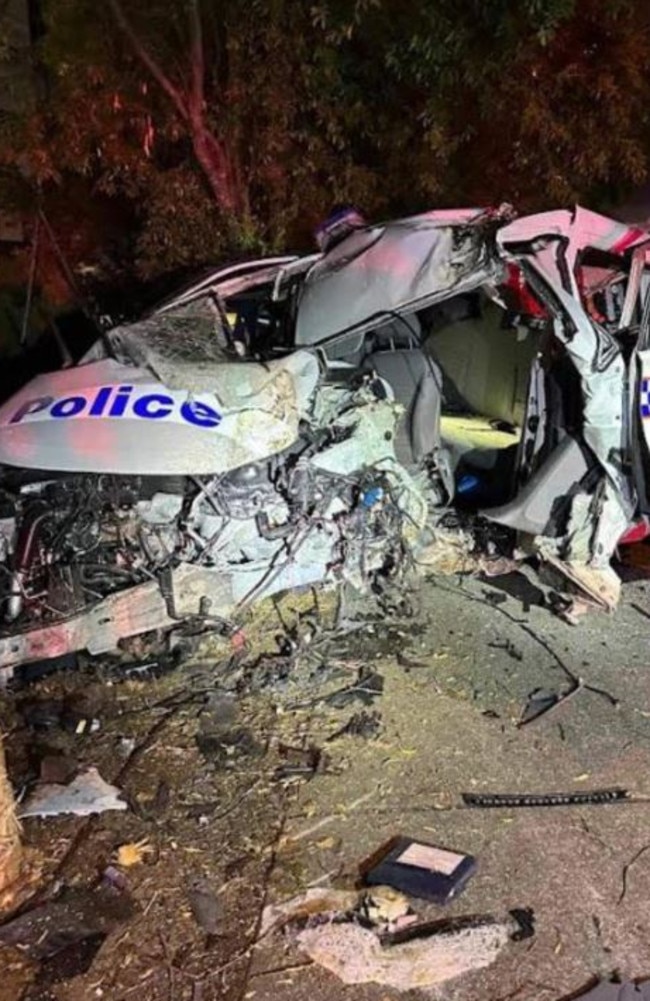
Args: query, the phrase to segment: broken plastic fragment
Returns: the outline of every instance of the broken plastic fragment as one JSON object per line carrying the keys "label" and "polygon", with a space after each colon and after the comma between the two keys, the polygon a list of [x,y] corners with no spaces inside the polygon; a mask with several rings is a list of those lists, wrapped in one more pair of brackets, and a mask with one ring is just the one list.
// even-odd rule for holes
{"label": "broken plastic fragment", "polygon": [[274,779],[279,780],[294,778],[302,778],[309,780],[317,774],[323,773],[327,767],[329,760],[320,748],[312,744],[305,748],[295,747],[280,743],[277,749],[284,762],[274,771]]}
{"label": "broken plastic fragment", "polygon": [[367,666],[361,666],[358,676],[354,684],[338,690],[327,696],[325,700],[328,704],[337,708],[344,708],[356,700],[360,701],[365,705],[371,705],[374,699],[382,695],[384,687],[384,677]]}
{"label": "broken plastic fragment", "polygon": [[21,818],[38,816],[43,817],[70,814],[84,816],[114,810],[127,810],[127,803],[119,798],[120,790],[106,782],[95,767],[90,767],[67,785],[53,784],[41,785],[28,798],[18,813]]}

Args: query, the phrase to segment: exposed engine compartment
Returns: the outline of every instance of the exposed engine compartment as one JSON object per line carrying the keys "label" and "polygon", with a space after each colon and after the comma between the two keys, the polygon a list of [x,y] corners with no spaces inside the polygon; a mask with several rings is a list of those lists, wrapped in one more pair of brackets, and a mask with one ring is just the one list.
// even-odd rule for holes
{"label": "exposed engine compartment", "polygon": [[[122,587],[140,583],[167,564],[179,550],[181,538],[173,511],[180,513],[183,493],[171,492],[180,485],[170,481],[85,475],[61,477],[23,486],[15,499],[15,526],[12,541],[11,574],[5,619],[14,621],[24,614],[45,621],[71,614]],[[160,504],[162,498],[170,498],[169,517],[163,518]]]}
{"label": "exposed engine compartment", "polygon": [[[354,395],[358,402],[365,397],[362,409],[343,408],[339,419],[322,429],[304,425],[300,437],[291,447],[263,462],[245,465],[216,476],[124,476],[101,474],[18,476],[5,482],[0,537],[3,554],[0,598],[4,631],[48,625],[87,610],[118,591],[151,581],[162,581],[165,574],[184,564],[201,566],[241,581],[233,590],[239,603],[263,590],[290,567],[294,583],[310,583],[314,578],[360,578],[395,559],[410,531],[426,518],[426,505],[410,476],[387,454],[384,463],[349,465],[355,451],[369,437],[363,411],[373,426],[383,411],[385,427],[394,423],[398,409],[387,400],[379,401],[367,386]],[[382,450],[381,434],[375,438]]]}

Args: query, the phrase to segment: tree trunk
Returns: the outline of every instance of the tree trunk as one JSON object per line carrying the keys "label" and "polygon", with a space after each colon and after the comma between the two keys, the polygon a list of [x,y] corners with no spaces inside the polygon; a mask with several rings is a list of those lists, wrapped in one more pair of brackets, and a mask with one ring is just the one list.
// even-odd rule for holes
{"label": "tree trunk", "polygon": [[19,825],[15,815],[15,807],[12,789],[7,776],[2,740],[0,733],[0,909],[2,909],[5,895],[10,885],[17,879],[19,872],[21,849],[19,837]]}
{"label": "tree trunk", "polygon": [[195,155],[205,175],[209,187],[219,207],[227,214],[236,216],[240,213],[242,202],[232,166],[224,145],[205,125],[205,99],[204,92],[205,58],[203,43],[201,19],[198,0],[192,0],[189,6],[191,29],[191,48],[190,55],[191,85],[188,89],[173,82],[152,56],[124,13],[120,0],[107,0],[119,27],[125,35],[137,57],[147,69],[171,102],[180,118],[188,126]]}
{"label": "tree trunk", "polygon": [[200,123],[193,123],[191,125],[193,147],[195,154],[217,203],[224,212],[231,215],[240,215],[241,200],[234,180],[230,162],[221,143]]}

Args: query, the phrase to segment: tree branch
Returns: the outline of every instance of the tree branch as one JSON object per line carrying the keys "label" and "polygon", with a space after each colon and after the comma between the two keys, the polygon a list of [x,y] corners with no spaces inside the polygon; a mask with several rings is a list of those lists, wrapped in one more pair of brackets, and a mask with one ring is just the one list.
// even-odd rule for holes
{"label": "tree branch", "polygon": [[189,116],[187,103],[182,94],[174,85],[162,70],[141,42],[132,26],[126,17],[118,0],[107,0],[117,23],[129,42],[136,55],[148,70],[172,102],[181,117],[186,121]]}
{"label": "tree branch", "polygon": [[204,112],[205,58],[200,6],[200,0],[189,0],[190,36],[190,81],[185,91],[175,85],[161,68],[143,44],[123,11],[120,0],[107,0],[117,24],[126,37],[134,52],[172,102],[180,116],[188,126],[195,155],[218,205],[228,213],[236,213],[238,205],[228,154],[221,140],[206,126]]}
{"label": "tree branch", "polygon": [[191,38],[190,49],[192,84],[191,98],[189,112],[197,118],[203,118],[204,95],[205,61],[201,17],[199,6],[200,0],[191,0],[189,5]]}

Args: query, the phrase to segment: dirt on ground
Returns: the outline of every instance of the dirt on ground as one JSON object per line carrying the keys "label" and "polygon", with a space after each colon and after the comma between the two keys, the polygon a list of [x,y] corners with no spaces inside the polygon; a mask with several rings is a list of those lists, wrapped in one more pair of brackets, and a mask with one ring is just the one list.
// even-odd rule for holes
{"label": "dirt on ground", "polygon": [[[496,578],[437,577],[377,601],[310,593],[265,606],[234,637],[181,637],[176,658],[157,657],[152,646],[134,644],[120,664],[105,659],[24,684],[6,695],[1,712],[11,779],[28,796],[37,780],[64,781],[90,765],[120,790],[128,808],[95,816],[27,818],[22,827],[29,865],[13,917],[24,923],[0,949],[1,1001],[186,1001],[330,1001],[441,997],[448,1001],[558,1001],[578,993],[596,979],[649,977],[650,817],[650,584],[628,569],[621,606],[612,616],[594,612],[572,627],[550,610],[547,591],[528,570]],[[533,909],[535,936],[505,944],[492,965],[426,990],[403,991],[374,983],[347,985],[299,950],[288,927],[262,927],[264,908],[315,887],[353,888],[361,861],[397,833],[473,855],[479,866],[462,894],[445,906],[423,905],[427,917],[490,915],[501,921],[515,908]],[[462,793],[577,793],[606,788],[628,789],[627,800],[589,805],[469,808]],[[551,706],[522,726],[522,718]]]}

